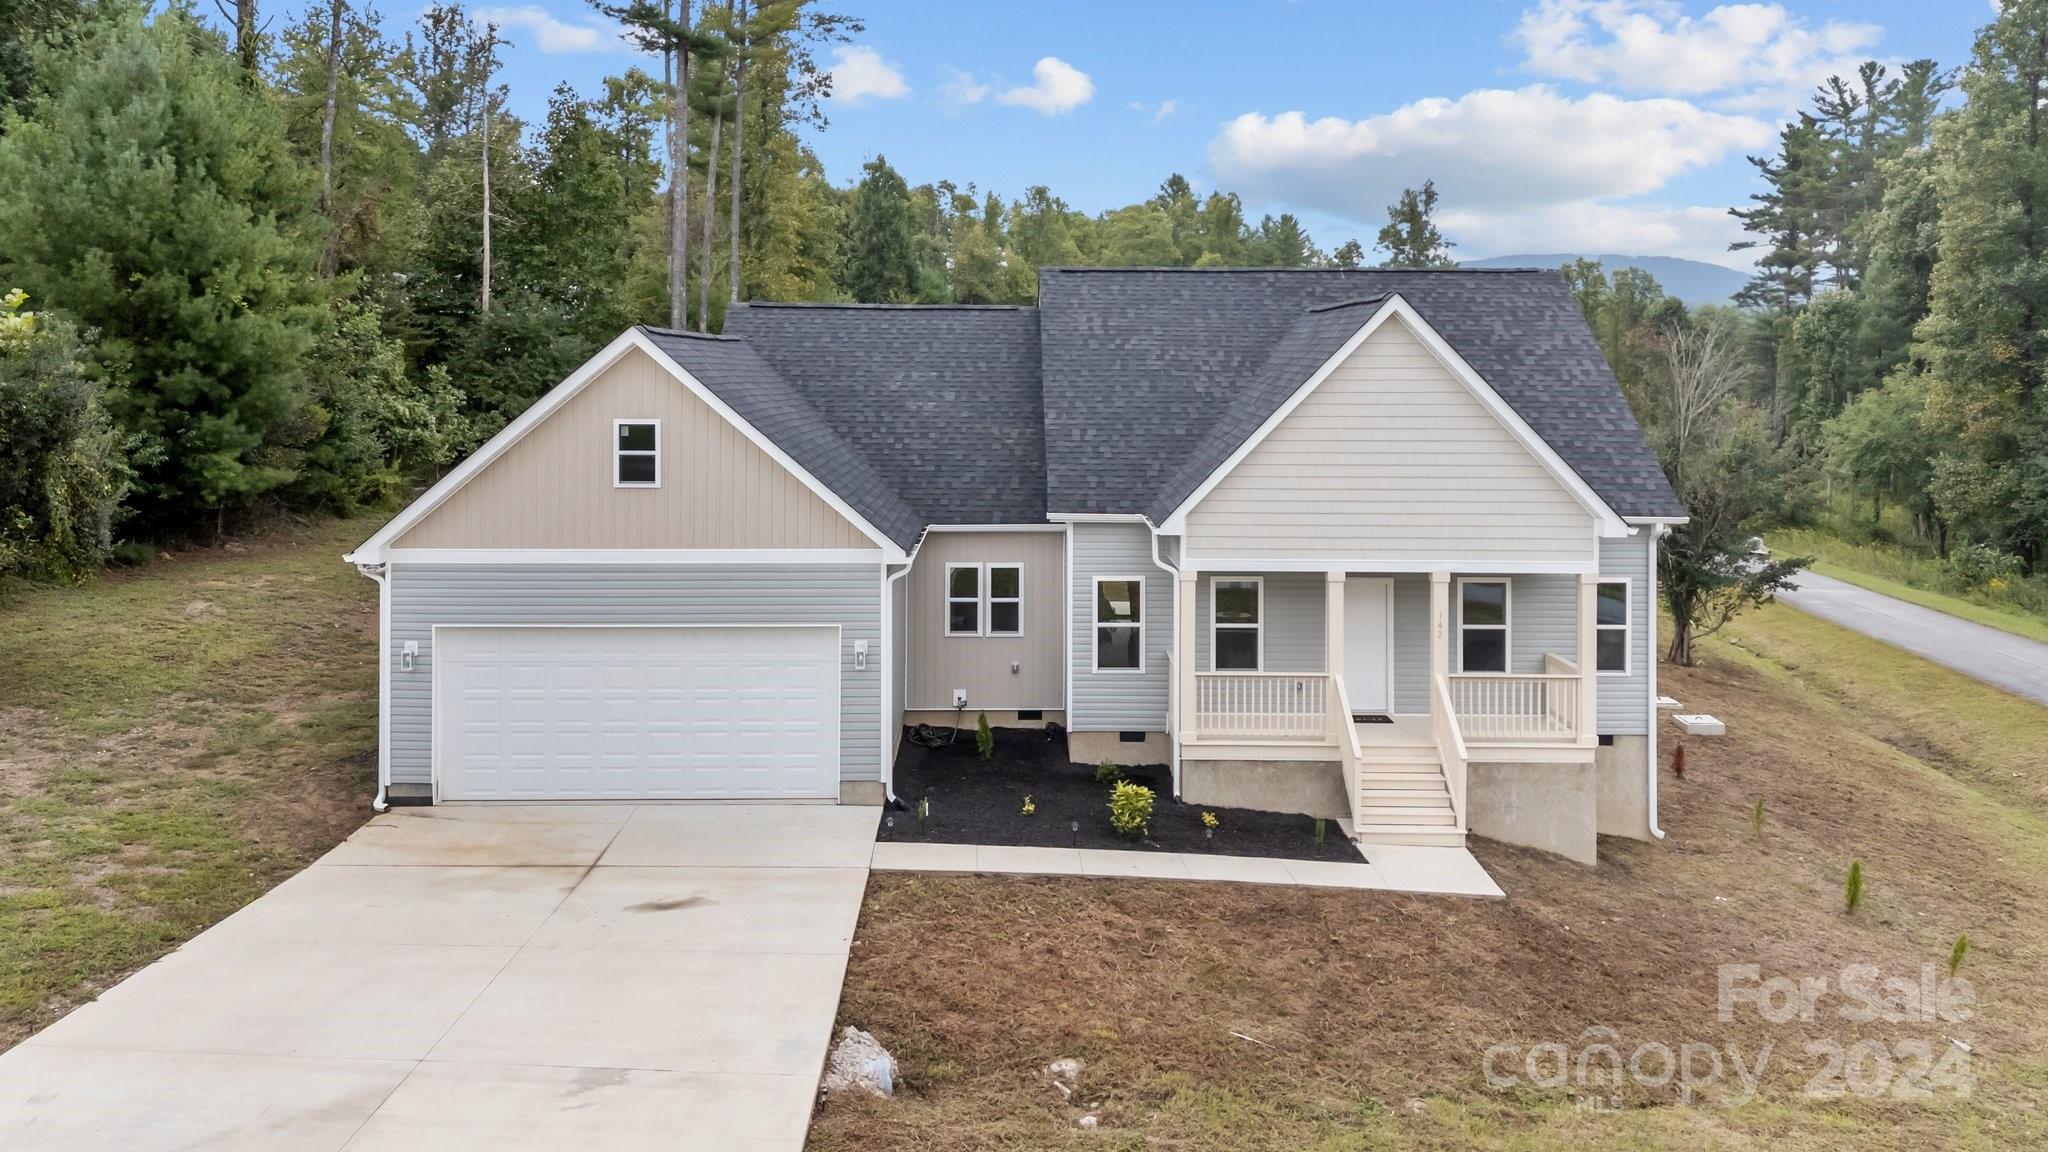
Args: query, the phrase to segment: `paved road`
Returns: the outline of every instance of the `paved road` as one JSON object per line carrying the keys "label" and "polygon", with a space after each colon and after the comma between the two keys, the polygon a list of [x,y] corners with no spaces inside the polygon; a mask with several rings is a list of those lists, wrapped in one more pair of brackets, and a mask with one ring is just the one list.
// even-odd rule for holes
{"label": "paved road", "polygon": [[792,805],[442,806],[380,815],[313,867],[0,1057],[0,1148],[12,1152],[151,1152],[176,1149],[318,1152],[507,1152],[639,1150],[797,1152],[804,1142],[872,852],[876,808]]}
{"label": "paved road", "polygon": [[1997,687],[2048,705],[2048,643],[2043,643],[1893,598],[1840,580],[1803,571],[1795,579],[1798,591],[1777,593],[1779,599],[1810,614],[1889,643]]}

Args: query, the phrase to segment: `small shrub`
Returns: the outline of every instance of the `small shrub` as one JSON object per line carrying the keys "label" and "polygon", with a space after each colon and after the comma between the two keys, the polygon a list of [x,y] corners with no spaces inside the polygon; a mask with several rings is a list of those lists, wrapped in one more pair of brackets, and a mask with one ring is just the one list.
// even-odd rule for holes
{"label": "small shrub", "polygon": [[979,758],[984,761],[992,759],[995,746],[995,737],[988,720],[986,712],[982,711],[978,716],[976,735],[976,748]]}
{"label": "small shrub", "polygon": [[1097,766],[1094,771],[1094,780],[1099,784],[1113,784],[1123,779],[1122,769],[1106,757]]}
{"label": "small shrub", "polygon": [[1765,812],[1765,802],[1763,798],[1758,798],[1755,803],[1751,818],[1753,836],[1761,840]]}
{"label": "small shrub", "polygon": [[1313,826],[1313,837],[1314,843],[1318,848],[1322,847],[1326,839],[1327,823],[1326,818],[1315,818]]}
{"label": "small shrub", "polygon": [[920,835],[926,833],[929,820],[930,808],[928,797],[920,799],[916,811],[917,824]]}
{"label": "small shrub", "polygon": [[1200,814],[1201,823],[1204,827],[1212,830],[1220,826],[1220,822],[1217,816],[1213,812],[1205,811]]}
{"label": "small shrub", "polygon": [[1032,797],[1028,793],[1024,798],[1021,810],[1021,814],[1026,817],[1034,815],[1036,811],[1036,807]]}
{"label": "small shrub", "polygon": [[1137,838],[1149,831],[1149,821],[1154,809],[1155,795],[1150,788],[1125,781],[1119,781],[1113,787],[1109,804],[1111,824],[1117,833],[1127,838]]}
{"label": "small shrub", "polygon": [[1844,894],[1845,914],[1854,914],[1861,905],[1864,894],[1864,883],[1863,870],[1860,860],[1852,860],[1845,879]]}
{"label": "small shrub", "polygon": [[2020,557],[1981,543],[1971,543],[1954,547],[1945,563],[1946,575],[1953,584],[1965,589],[1989,588],[1996,584],[1996,591],[2003,591],[2022,577],[2022,562]]}
{"label": "small shrub", "polygon": [[1686,761],[1686,748],[1684,744],[1679,743],[1674,746],[1672,762],[1672,771],[1677,779],[1683,780],[1685,775]]}
{"label": "small shrub", "polygon": [[1953,977],[1957,972],[1970,950],[1970,942],[1966,933],[1958,936],[1950,952],[1947,963],[1948,974]]}

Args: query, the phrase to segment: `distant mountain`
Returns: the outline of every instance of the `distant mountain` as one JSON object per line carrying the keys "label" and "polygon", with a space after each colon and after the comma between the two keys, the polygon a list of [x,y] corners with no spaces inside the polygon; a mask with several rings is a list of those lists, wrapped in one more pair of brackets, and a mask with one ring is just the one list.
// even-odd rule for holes
{"label": "distant mountain", "polygon": [[[1610,273],[1618,268],[1639,268],[1651,274],[1666,293],[1682,300],[1689,306],[1730,303],[1732,296],[1749,280],[1745,274],[1719,265],[1684,258],[1611,254],[1600,254],[1589,257],[1601,262]],[[1559,267],[1580,257],[1576,254],[1517,254],[1460,262],[1467,267]]]}

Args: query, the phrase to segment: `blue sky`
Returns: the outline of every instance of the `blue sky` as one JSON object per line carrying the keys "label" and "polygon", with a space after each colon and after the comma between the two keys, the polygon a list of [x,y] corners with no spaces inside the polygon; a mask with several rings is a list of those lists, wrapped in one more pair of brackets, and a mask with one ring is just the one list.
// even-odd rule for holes
{"label": "blue sky", "polygon": [[[1369,244],[1398,188],[1434,178],[1442,195],[1439,220],[1463,256],[1570,250],[1680,255],[1742,266],[1743,257],[1723,251],[1736,231],[1724,211],[1756,188],[1744,152],[1768,151],[1775,130],[1820,79],[1866,58],[1963,63],[1975,29],[1993,14],[1985,0],[1796,0],[1723,6],[1670,0],[1557,0],[1172,2],[913,3],[907,0],[827,0],[831,9],[862,17],[867,29],[837,53],[830,127],[810,140],[836,183],[850,182],[866,159],[882,153],[914,184],[943,178],[1012,196],[1039,182],[1089,212],[1145,198],[1169,172],[1183,172],[1199,188],[1239,191],[1250,215],[1293,210],[1326,249],[1353,235]],[[636,58],[587,6],[567,0],[483,4],[515,45],[506,58],[516,112],[537,122],[553,85],[564,80],[587,92]],[[408,5],[385,11],[394,30],[418,14]]]}

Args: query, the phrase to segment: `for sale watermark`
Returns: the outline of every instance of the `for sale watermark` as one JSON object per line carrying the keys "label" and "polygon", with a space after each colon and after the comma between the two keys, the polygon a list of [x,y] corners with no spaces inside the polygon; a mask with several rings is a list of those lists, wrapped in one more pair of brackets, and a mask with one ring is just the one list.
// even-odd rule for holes
{"label": "for sale watermark", "polygon": [[[1711,1099],[1738,1106],[1756,1098],[1768,1075],[1788,1076],[1803,1083],[1800,1094],[1815,1101],[1852,1097],[1922,1102],[1943,1094],[1967,1098],[1974,1086],[1970,1046],[1952,1037],[1774,1039],[1648,1041],[1628,1045],[1614,1029],[1599,1025],[1586,1029],[1573,1042],[1501,1043],[1486,1049],[1483,1068],[1488,1085],[1499,1092],[1522,1088],[1570,1092],[1583,1108],[1623,1108],[1629,1093],[1675,1091],[1684,1104]],[[1721,1023],[1806,1028],[1834,1021],[1857,1026],[1886,1025],[1938,1027],[1971,1020],[1977,996],[1970,982],[1927,965],[1909,976],[1858,963],[1829,974],[1765,975],[1758,964],[1723,965],[1718,972],[1718,1018]]]}

